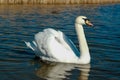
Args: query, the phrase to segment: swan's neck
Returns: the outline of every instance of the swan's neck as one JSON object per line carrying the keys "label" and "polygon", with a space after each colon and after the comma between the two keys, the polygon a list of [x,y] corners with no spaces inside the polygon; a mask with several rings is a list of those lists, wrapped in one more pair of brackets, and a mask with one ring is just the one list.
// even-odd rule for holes
{"label": "swan's neck", "polygon": [[90,57],[88,45],[85,37],[83,26],[80,24],[76,23],[75,26],[78,38],[79,43],[80,57],[80,61],[82,62],[89,63],[90,61]]}

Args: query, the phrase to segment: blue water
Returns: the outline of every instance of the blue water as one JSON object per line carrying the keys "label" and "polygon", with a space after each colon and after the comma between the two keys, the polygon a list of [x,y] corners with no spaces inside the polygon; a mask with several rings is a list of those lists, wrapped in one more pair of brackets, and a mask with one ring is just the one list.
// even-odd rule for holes
{"label": "blue water", "polygon": [[[120,4],[108,4],[102,5],[104,4],[100,5],[51,5],[47,6],[33,5],[0,5],[0,80],[120,80],[120,42]],[[48,63],[50,64],[42,63],[39,59],[35,59],[35,57],[34,52],[27,48],[25,44],[24,45],[24,40],[26,41],[33,40],[34,38],[34,34],[46,28],[51,28],[58,29],[62,31],[74,42],[78,49],[78,43],[74,27],[74,22],[75,18],[80,15],[84,15],[88,17],[92,22],[94,25],[94,27],[89,27],[85,26],[84,28],[91,55],[91,63],[87,65],[61,64],[63,63]]]}

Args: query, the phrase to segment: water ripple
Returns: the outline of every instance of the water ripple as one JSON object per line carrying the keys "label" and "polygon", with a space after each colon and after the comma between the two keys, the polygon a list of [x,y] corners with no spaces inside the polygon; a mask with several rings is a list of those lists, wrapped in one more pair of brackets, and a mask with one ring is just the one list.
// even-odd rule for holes
{"label": "water ripple", "polygon": [[[120,10],[120,6],[119,4],[103,5],[95,5],[90,5],[43,5],[45,6],[39,5],[33,5],[35,6],[29,5],[0,5],[0,29],[1,27],[0,34],[0,74],[1,80],[14,80],[12,79],[19,80],[47,80],[45,79],[52,80],[85,80],[120,80],[119,73],[120,75],[120,63],[119,65],[120,60],[119,55],[120,57],[120,43],[119,45],[120,39],[120,28],[119,30],[120,23],[119,21],[120,17],[120,13],[119,8]],[[46,28],[52,28],[63,31],[75,44],[78,48],[78,42],[76,34],[74,27],[74,22],[75,18],[80,15],[85,15],[89,17],[94,25],[94,27],[88,27],[86,26],[84,27],[86,36],[88,43],[91,55],[91,64],[89,65],[81,65],[53,63],[49,64],[42,63],[38,60],[35,60],[34,57],[35,57],[34,52],[29,49],[25,46],[24,41],[33,40],[34,38],[34,34]]]}

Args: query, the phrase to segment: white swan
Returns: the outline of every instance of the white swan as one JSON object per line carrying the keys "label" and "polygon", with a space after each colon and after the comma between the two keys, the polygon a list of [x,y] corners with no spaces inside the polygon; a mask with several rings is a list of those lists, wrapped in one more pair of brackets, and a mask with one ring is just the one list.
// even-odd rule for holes
{"label": "white swan", "polygon": [[28,47],[32,49],[35,53],[35,55],[39,56],[42,60],[45,60],[55,62],[71,63],[82,64],[86,64],[90,63],[90,56],[88,47],[85,36],[83,27],[82,25],[86,24],[90,26],[92,26],[92,22],[91,24],[90,21],[86,18],[88,17],[83,16],[79,16],[76,18],[75,25],[75,26],[78,38],[79,43],[80,53],[70,39],[67,38],[63,33],[64,32],[53,30],[55,29],[47,28],[49,29],[44,29],[44,31],[42,32],[37,33],[35,36],[35,41],[29,42],[25,42]]}

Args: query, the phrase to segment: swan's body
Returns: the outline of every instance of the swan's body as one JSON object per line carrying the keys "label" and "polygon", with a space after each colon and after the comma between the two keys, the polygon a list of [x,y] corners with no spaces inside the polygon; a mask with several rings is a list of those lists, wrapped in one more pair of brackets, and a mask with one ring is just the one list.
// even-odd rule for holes
{"label": "swan's body", "polygon": [[[33,50],[37,56],[38,56],[43,60],[45,60],[55,62],[71,63],[82,64],[86,64],[90,62],[90,56],[88,47],[85,36],[84,31],[82,25],[86,23],[87,19],[87,18],[83,16],[79,16],[76,20],[75,27],[77,32],[79,43],[80,53],[70,39],[67,38],[61,31],[57,31],[53,29],[50,28],[46,29],[42,32],[37,33],[35,36],[35,41],[31,42],[25,42],[27,46]],[[91,23],[87,23],[87,24],[92,25]]]}

